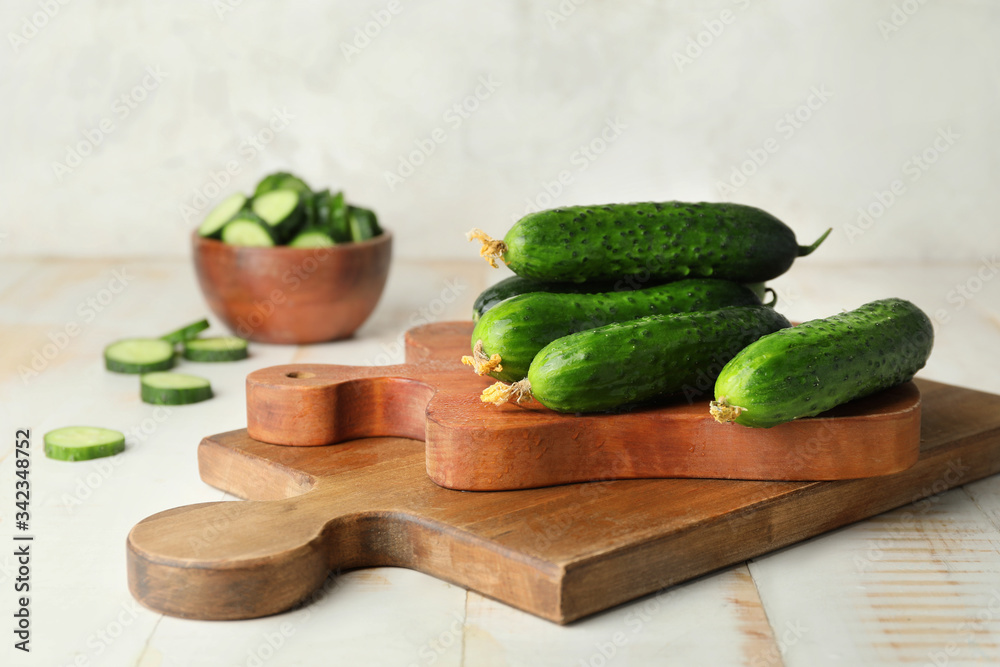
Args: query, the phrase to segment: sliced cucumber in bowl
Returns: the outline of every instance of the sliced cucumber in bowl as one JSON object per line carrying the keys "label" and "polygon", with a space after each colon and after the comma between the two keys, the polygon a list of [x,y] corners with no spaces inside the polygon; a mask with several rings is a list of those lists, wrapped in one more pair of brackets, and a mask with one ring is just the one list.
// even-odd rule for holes
{"label": "sliced cucumber in bowl", "polygon": [[269,192],[254,198],[250,209],[270,228],[272,238],[277,242],[284,242],[293,236],[300,226],[303,218],[303,206],[301,193],[293,190],[282,189]]}
{"label": "sliced cucumber in bowl", "polygon": [[249,200],[241,193],[235,193],[222,201],[207,215],[198,229],[198,234],[203,237],[212,238],[220,238],[224,226],[243,210]]}
{"label": "sliced cucumber in bowl", "polygon": [[298,233],[288,244],[289,247],[306,248],[317,248],[334,246],[336,243],[327,232],[320,229],[306,229]]}
{"label": "sliced cucumber in bowl", "polygon": [[266,247],[275,246],[275,241],[272,228],[255,216],[242,215],[231,221],[223,228],[221,238],[224,242],[232,245]]}
{"label": "sliced cucumber in bowl", "polygon": [[348,216],[351,239],[355,242],[361,242],[375,237],[381,234],[382,232],[374,212],[366,208],[350,206],[348,209]]}
{"label": "sliced cucumber in bowl", "polygon": [[329,188],[314,191],[304,180],[288,172],[273,172],[259,181],[251,197],[236,193],[226,198],[207,215],[198,229],[198,235],[204,238],[218,239],[230,245],[265,247],[288,245],[295,247],[328,247],[332,244],[364,241],[380,235],[382,231],[375,213],[369,209],[347,204],[343,191],[331,192]]}
{"label": "sliced cucumber in bowl", "polygon": [[254,193],[254,198],[276,190],[291,190],[303,193],[310,193],[312,188],[302,179],[288,172],[276,172],[264,177],[258,184]]}

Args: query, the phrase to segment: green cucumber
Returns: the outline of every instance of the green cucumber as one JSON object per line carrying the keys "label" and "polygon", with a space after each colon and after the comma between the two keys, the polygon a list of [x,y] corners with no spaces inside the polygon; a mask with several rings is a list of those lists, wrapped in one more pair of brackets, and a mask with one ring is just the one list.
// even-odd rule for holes
{"label": "green cucumber", "polygon": [[750,289],[763,301],[766,295],[767,291],[772,291],[770,287],[769,289],[764,282],[755,282],[753,283],[746,283],[746,286]]}
{"label": "green cucumber", "polygon": [[329,247],[335,245],[335,242],[326,231],[316,228],[305,228],[296,235],[288,244],[289,247],[309,248]]}
{"label": "green cucumber", "polygon": [[[635,280],[620,280],[615,283],[564,283],[532,280],[515,275],[506,278],[484,289],[477,297],[473,305],[472,314],[472,322],[477,322],[484,313],[502,301],[514,296],[534,292],[589,294],[613,291],[619,292],[655,286],[659,283],[641,283]],[[772,300],[764,304],[773,307],[776,302],[776,295],[773,289],[766,287],[764,283],[750,283],[745,286],[755,293],[762,303],[769,291],[772,295]]]}
{"label": "green cucumber", "polygon": [[378,223],[377,218],[374,212],[365,208],[353,206],[347,206],[347,215],[352,242],[361,242],[380,235],[382,231]]}
{"label": "green cucumber", "polygon": [[224,362],[240,360],[247,358],[247,341],[241,338],[229,336],[200,338],[186,341],[183,348],[183,355],[185,359],[198,362]]}
{"label": "green cucumber", "polygon": [[[281,243],[293,236],[304,219],[304,210],[305,206],[301,192],[280,188],[255,197],[251,205],[251,210],[264,221],[271,230],[275,242]],[[225,238],[225,228],[223,234]]]}
{"label": "green cucumber", "polygon": [[198,234],[203,237],[220,239],[222,228],[239,213],[246,205],[248,200],[244,195],[237,193],[226,198],[210,211],[198,229]]}
{"label": "green cucumber", "polygon": [[327,230],[333,240],[338,243],[348,242],[352,241],[350,223],[348,217],[348,207],[345,202],[345,198],[343,192],[339,192],[335,195],[331,195],[327,203],[329,207],[329,219],[327,225]]}
{"label": "green cucumber", "polygon": [[683,394],[689,402],[700,396],[702,386],[709,388],[721,368],[745,346],[764,335],[791,326],[783,316],[767,306],[744,306],[703,312],[649,316],[636,320],[611,324],[562,337],[546,345],[532,360],[527,378],[511,385],[498,383],[485,391],[481,400],[496,403],[530,394],[546,407],[561,412],[598,412],[626,408],[663,398]]}
{"label": "green cucumber", "polygon": [[498,256],[518,275],[534,279],[565,282],[611,281],[626,277],[633,277],[661,282],[685,278],[708,277],[747,283],[766,281],[784,273],[798,257],[808,255],[824,241],[831,229],[810,246],[799,246],[793,231],[775,217],[757,208],[738,204],[665,202],[565,207],[528,214],[514,224],[502,241],[495,241],[477,229],[469,233],[470,240],[479,239],[484,243],[481,253],[495,266]]}
{"label": "green cucumber", "polygon": [[926,314],[907,300],[892,298],[869,303],[853,311],[811,321],[761,338],[734,357],[722,370],[715,384],[715,398],[710,410],[718,421],[766,428],[798,418],[816,415],[839,405],[909,380],[926,362],[933,344],[933,327]]}
{"label": "green cucumber", "polygon": [[611,291],[615,288],[611,284],[603,283],[595,283],[575,284],[538,281],[514,275],[504,279],[486,288],[478,295],[473,305],[472,319],[476,323],[484,313],[502,301],[517,295],[536,292],[588,294],[602,292]]}
{"label": "green cucumber", "polygon": [[57,429],[47,432],[44,436],[44,451],[47,457],[58,460],[69,461],[77,461],[90,460],[115,455],[125,450],[125,437],[123,433],[115,430],[97,427],[83,426],[72,426]]}
{"label": "green cucumber", "polygon": [[166,340],[147,338],[131,338],[121,340],[108,345],[104,351],[105,365],[108,370],[121,373],[142,373],[165,370],[172,368],[174,364],[174,345]]}
{"label": "green cucumber", "polygon": [[251,199],[239,194],[232,194],[211,211],[199,227],[198,232],[201,236],[216,238],[233,245],[268,247],[285,244],[297,247],[327,247],[335,243],[364,241],[383,234],[376,215],[371,209],[347,205],[343,192],[332,194],[327,188],[315,193],[304,180],[287,172],[274,172],[260,180]]}
{"label": "green cucumber", "polygon": [[161,339],[170,343],[178,344],[194,338],[203,331],[209,328],[210,325],[207,319],[203,319],[196,322],[185,326],[161,337]]}
{"label": "green cucumber", "polygon": [[350,227],[343,192],[332,193],[327,189],[314,194],[311,201],[311,213],[309,222],[306,227],[321,231],[327,235],[336,243],[348,242],[352,240]]}
{"label": "green cucumber", "polygon": [[[516,381],[526,376],[533,358],[544,347],[557,338],[612,323],[637,319],[649,315],[715,310],[732,306],[759,306],[762,302],[750,289],[738,283],[708,279],[689,279],[640,290],[586,294],[533,292],[512,297],[498,304],[483,315],[475,326],[472,336],[474,355],[467,361],[481,374],[488,373],[499,380]],[[495,370],[496,362],[503,365]],[[488,362],[498,356],[494,363]]]}
{"label": "green cucumber", "polygon": [[226,243],[233,245],[264,247],[270,247],[275,245],[275,240],[271,228],[253,214],[241,214],[226,224],[222,231],[221,239]]}
{"label": "green cucumber", "polygon": [[141,375],[141,400],[147,403],[161,405],[179,405],[195,403],[212,398],[213,394],[209,381],[197,376],[171,372],[155,372]]}
{"label": "green cucumber", "polygon": [[307,194],[311,193],[311,188],[300,178],[287,172],[275,172],[264,177],[258,184],[254,193],[254,198],[276,190],[290,190],[295,191],[301,194]]}
{"label": "green cucumber", "polygon": [[311,195],[306,213],[306,227],[326,230],[329,226],[330,216],[330,208],[331,196],[328,188]]}

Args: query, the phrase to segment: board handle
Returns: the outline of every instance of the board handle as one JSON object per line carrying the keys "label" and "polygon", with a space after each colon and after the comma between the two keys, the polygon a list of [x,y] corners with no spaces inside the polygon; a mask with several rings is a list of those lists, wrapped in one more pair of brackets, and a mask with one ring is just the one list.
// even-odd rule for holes
{"label": "board handle", "polygon": [[127,538],[128,581],[130,592],[142,604],[156,611],[179,617],[215,620],[255,618],[287,610],[306,599],[323,584],[330,570],[330,513],[322,514],[304,508],[302,497],[268,501],[213,502],[180,507],[155,514],[136,524]]}
{"label": "board handle", "polygon": [[422,377],[413,366],[357,367],[313,364],[275,366],[253,372],[247,376],[247,431],[253,439],[271,444],[301,446],[320,446],[366,437],[402,437],[421,440],[425,438],[427,405],[436,391],[433,377]]}

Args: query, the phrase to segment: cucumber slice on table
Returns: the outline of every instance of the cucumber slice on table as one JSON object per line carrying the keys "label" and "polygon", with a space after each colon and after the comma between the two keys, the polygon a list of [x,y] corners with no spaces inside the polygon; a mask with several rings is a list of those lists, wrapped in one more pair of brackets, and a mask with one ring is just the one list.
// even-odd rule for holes
{"label": "cucumber slice on table", "polygon": [[162,340],[176,344],[195,338],[201,332],[209,328],[209,323],[207,319],[204,319],[188,325],[161,337]]}
{"label": "cucumber slice on table", "polygon": [[270,231],[265,223],[249,217],[238,217],[226,224],[222,231],[222,241],[234,245],[267,247],[274,246],[275,242]]}
{"label": "cucumber slice on table", "polygon": [[189,340],[184,343],[183,355],[187,360],[203,362],[219,362],[240,360],[247,357],[247,340],[232,336],[223,337],[211,337]]}
{"label": "cucumber slice on table", "polygon": [[236,193],[223,200],[207,215],[198,229],[199,235],[203,237],[219,238],[221,231],[227,222],[234,218],[246,205],[247,199],[244,195]]}
{"label": "cucumber slice on table", "polygon": [[105,365],[108,370],[121,373],[142,373],[165,370],[172,368],[174,364],[174,349],[173,344],[163,339],[141,338],[132,338],[118,341],[107,346],[104,351]]}
{"label": "cucumber slice on table", "polygon": [[125,436],[120,432],[115,430],[97,427],[81,426],[59,428],[44,434],[44,450],[47,457],[54,459],[66,461],[82,461],[115,455],[125,450]]}
{"label": "cucumber slice on table", "polygon": [[359,207],[350,206],[348,212],[350,230],[352,241],[359,242],[372,238],[381,234],[381,230],[378,224],[377,219],[373,211]]}
{"label": "cucumber slice on table", "polygon": [[212,398],[213,394],[209,381],[201,377],[185,374],[170,372],[155,372],[141,375],[141,397],[143,401],[151,404],[168,405],[179,405],[195,403]]}
{"label": "cucumber slice on table", "polygon": [[283,189],[272,191],[255,198],[251,206],[252,211],[263,220],[272,231],[272,236],[276,241],[281,242],[293,236],[303,217],[302,196],[298,191]]}
{"label": "cucumber slice on table", "polygon": [[320,229],[310,228],[300,232],[287,244],[291,247],[310,248],[327,247],[335,245],[335,242],[328,233]]}

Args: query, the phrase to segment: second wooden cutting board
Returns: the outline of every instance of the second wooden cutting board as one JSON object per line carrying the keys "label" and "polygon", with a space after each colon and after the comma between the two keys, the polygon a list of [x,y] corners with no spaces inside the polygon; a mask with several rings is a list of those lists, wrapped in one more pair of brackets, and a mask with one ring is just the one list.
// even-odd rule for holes
{"label": "second wooden cutting board", "polygon": [[536,403],[496,406],[480,403],[479,394],[493,380],[476,376],[459,358],[470,351],[471,321],[421,326],[407,333],[407,364],[393,366],[359,367],[308,364],[277,366],[256,371],[247,377],[248,433],[254,440],[293,446],[321,446],[366,437],[395,436],[424,440],[428,476],[442,487],[463,490],[510,490],[598,480],[657,478],[700,478],[807,481],[862,478],[904,471],[918,459],[921,395],[912,382],[813,417],[764,430],[716,423],[709,414],[707,385],[696,402],[676,401],[666,406],[618,414],[572,415],[555,413]]}

